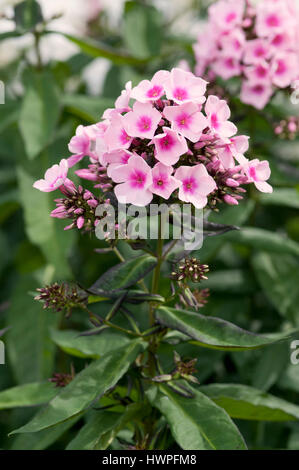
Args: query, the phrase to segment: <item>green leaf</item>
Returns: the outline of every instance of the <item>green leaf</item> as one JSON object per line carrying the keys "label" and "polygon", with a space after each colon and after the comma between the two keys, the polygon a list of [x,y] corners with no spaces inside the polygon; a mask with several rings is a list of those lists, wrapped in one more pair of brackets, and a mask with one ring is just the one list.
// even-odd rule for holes
{"label": "green leaf", "polygon": [[78,357],[87,358],[94,358],[96,359],[103,355],[108,353],[131,342],[130,338],[109,329],[98,336],[93,336],[87,337],[83,336],[79,336],[79,332],[74,330],[63,330],[61,331],[52,329],[50,335],[55,344],[68,354]]}
{"label": "green leaf", "polygon": [[127,47],[134,56],[142,59],[157,55],[159,54],[161,48],[162,34],[161,15],[155,7],[148,5],[142,5],[132,1],[128,1],[125,5],[124,19],[123,23],[124,29],[124,40]]}
{"label": "green leaf", "polygon": [[177,394],[164,385],[160,385],[156,396],[150,398],[152,405],[158,408],[165,417],[170,426],[171,432],[174,438],[183,450],[242,450],[246,449],[246,444],[238,429],[224,410],[216,405],[206,396],[198,390],[188,387],[193,394],[193,398],[186,398]]}
{"label": "green leaf", "polygon": [[40,381],[49,378],[53,371],[55,347],[49,338],[48,328],[57,324],[57,316],[44,310],[39,302],[35,301],[29,293],[36,288],[36,282],[30,277],[23,277],[14,290],[11,299],[11,305],[7,312],[7,324],[11,327],[6,336],[7,340],[7,347],[9,359],[15,376],[19,383],[26,383]]}
{"label": "green leaf", "polygon": [[290,336],[286,333],[270,337],[254,334],[220,318],[211,317],[207,317],[197,313],[166,307],[159,307],[156,312],[156,318],[158,322],[167,327],[180,331],[196,341],[198,345],[214,349],[227,350],[245,350],[256,349],[273,343],[281,339],[285,339]]}
{"label": "green leaf", "polygon": [[[299,379],[298,368],[298,364],[296,365],[289,363],[284,372],[280,378],[278,382],[278,386],[283,389],[286,390],[290,390],[299,393]],[[290,350],[289,353],[291,354],[294,350]]]}
{"label": "green leaf", "polygon": [[253,211],[255,206],[255,202],[250,199],[246,201],[241,201],[238,206],[231,206],[223,207],[219,213],[213,212],[209,215],[208,220],[215,223],[221,224],[238,225],[242,225],[247,222],[248,219]]}
{"label": "green leaf", "polygon": [[232,418],[249,420],[270,421],[278,421],[299,420],[299,407],[279,398],[249,386],[234,384],[213,384],[200,387],[201,392],[205,394],[219,406],[225,409]]}
{"label": "green leaf", "polygon": [[260,390],[266,391],[270,389],[278,380],[287,366],[289,362],[290,352],[288,342],[273,344],[264,351],[259,361],[258,360],[254,369],[252,380],[252,385],[256,388]]}
{"label": "green leaf", "polygon": [[294,241],[280,235],[263,229],[247,227],[243,227],[239,232],[234,231],[226,234],[222,237],[223,241],[229,240],[229,241],[240,244],[249,246],[256,250],[263,250],[269,252],[292,254],[299,256],[299,244]]}
{"label": "green leaf", "polygon": [[256,276],[265,294],[269,300],[281,315],[285,316],[299,326],[298,304],[299,302],[299,292],[298,288],[299,280],[299,274],[298,270],[299,266],[298,260],[291,256],[265,253],[261,252],[256,254],[253,258],[252,262]]}
{"label": "green leaf", "polygon": [[259,196],[259,201],[264,205],[271,205],[284,206],[293,208],[298,209],[299,207],[299,193],[297,189],[291,188],[275,188],[274,192],[270,194],[261,193]]}
{"label": "green leaf", "polygon": [[63,98],[63,102],[66,110],[70,112],[81,119],[83,119],[92,123],[100,120],[103,113],[107,108],[113,107],[113,100],[106,98],[98,98],[93,96],[77,95],[65,95]]}
{"label": "green leaf", "polygon": [[149,272],[153,270],[157,262],[156,258],[146,254],[136,258],[134,258],[119,264],[111,268],[95,282],[89,290],[89,292],[96,295],[100,295],[106,292],[117,291],[133,286],[140,280],[146,276]]}
{"label": "green leaf", "polygon": [[64,279],[71,277],[68,261],[68,254],[71,248],[75,234],[70,231],[67,233],[62,230],[60,223],[49,215],[53,207],[53,194],[39,192],[32,187],[34,179],[23,167],[19,166],[17,170],[21,200],[24,211],[26,233],[30,241],[34,244],[39,246],[49,263],[54,266],[56,277]]}
{"label": "green leaf", "polygon": [[47,33],[61,34],[74,43],[85,53],[94,57],[102,57],[107,59],[111,61],[112,63],[120,65],[130,65],[134,66],[143,65],[148,62],[150,58],[145,59],[131,56],[122,51],[118,51],[101,42],[93,40],[94,39],[81,38],[68,34],[64,34],[59,32],[53,31],[47,31]]}
{"label": "green leaf", "polygon": [[1,133],[6,130],[5,129],[18,120],[20,109],[20,103],[15,101],[11,101],[0,106],[0,133]]}
{"label": "green leaf", "polygon": [[95,361],[76,375],[73,381],[68,385],[50,402],[46,408],[42,410],[26,425],[14,431],[12,433],[31,432],[37,432],[55,425],[82,413],[87,409],[108,390],[114,386],[127,371],[131,364],[146,345],[139,339],[133,341],[127,346],[114,350],[105,356]]}
{"label": "green leaf", "polygon": [[46,429],[42,431],[34,433],[29,433],[16,435],[10,450],[43,450],[49,447],[54,443],[81,418],[81,415],[72,418],[65,422],[61,423],[54,427]]}
{"label": "green leaf", "polygon": [[34,383],[17,386],[0,392],[0,410],[19,407],[37,406],[48,402],[57,395],[58,391],[53,384],[48,382],[49,383]]}
{"label": "green leaf", "polygon": [[27,155],[30,160],[35,158],[49,143],[53,137],[58,120],[61,108],[61,100],[53,76],[49,71],[45,70],[41,72],[28,72],[26,79],[26,91],[21,108],[19,122],[20,131],[24,141]]}
{"label": "green leaf", "polygon": [[24,29],[25,30],[29,30],[33,28],[38,23],[42,22],[43,18],[41,8],[39,4],[36,0],[25,0],[15,6],[15,18],[16,25]]}
{"label": "green leaf", "polygon": [[205,282],[204,287],[209,288],[213,291],[218,292],[228,292],[242,294],[246,294],[254,292],[256,287],[252,274],[248,271],[239,269],[229,270],[218,270],[209,274],[209,278]]}
{"label": "green leaf", "polygon": [[146,405],[139,403],[135,403],[126,407],[125,411],[120,415],[114,412],[101,411],[97,411],[81,429],[77,435],[69,444],[66,450],[105,450],[112,442],[120,430],[129,422],[135,419],[141,420],[147,411]]}
{"label": "green leaf", "polygon": [[163,303],[165,302],[165,298],[157,294],[153,294],[138,290],[131,289],[125,290],[126,289],[118,291],[104,292],[102,296],[92,295],[88,297],[88,303],[90,304],[100,302],[111,299],[116,300],[120,297],[126,293],[125,302],[130,303],[154,302]]}

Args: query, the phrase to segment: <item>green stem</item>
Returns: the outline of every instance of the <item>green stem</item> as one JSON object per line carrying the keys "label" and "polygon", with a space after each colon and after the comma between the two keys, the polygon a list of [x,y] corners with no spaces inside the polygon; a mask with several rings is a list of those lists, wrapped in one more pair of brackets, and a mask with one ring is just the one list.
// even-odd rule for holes
{"label": "green stem", "polygon": [[[156,255],[157,259],[157,264],[153,273],[151,293],[154,294],[158,294],[159,290],[159,286],[161,266],[163,261],[163,240],[162,236],[163,230],[162,224],[161,215],[159,215],[158,241],[157,242],[157,251]],[[155,357],[158,345],[157,337],[154,333],[149,343],[148,354],[148,368],[149,374],[152,378],[155,375],[156,369]],[[155,314],[156,304],[153,302],[151,302],[149,308],[149,316],[150,326],[153,327],[155,323]]]}

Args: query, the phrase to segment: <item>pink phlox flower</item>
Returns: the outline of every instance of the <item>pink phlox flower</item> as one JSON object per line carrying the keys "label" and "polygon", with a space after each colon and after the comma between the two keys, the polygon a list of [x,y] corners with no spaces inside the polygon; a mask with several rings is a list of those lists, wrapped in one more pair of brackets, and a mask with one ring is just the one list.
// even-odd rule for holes
{"label": "pink phlox flower", "polygon": [[241,99],[244,103],[249,104],[254,106],[258,109],[263,109],[266,105],[270,99],[273,93],[273,89],[270,82],[255,81],[251,81],[245,80],[243,83],[241,91]]}
{"label": "pink phlox flower", "polygon": [[210,95],[207,100],[205,107],[205,111],[207,115],[209,126],[211,130],[221,137],[230,137],[237,133],[237,127],[233,123],[228,120],[230,117],[230,110],[225,100],[221,100],[217,97],[213,95]]}
{"label": "pink phlox flower", "polygon": [[129,107],[129,103],[131,96],[132,98],[131,92],[132,94],[132,82],[130,81],[128,81],[125,86],[125,90],[122,91],[120,96],[116,99],[115,104],[115,108],[118,109],[125,109]]}
{"label": "pink phlox flower", "polygon": [[247,165],[244,165],[243,168],[245,173],[248,178],[248,183],[254,183],[254,184],[258,190],[264,193],[272,193],[273,189],[271,185],[266,182],[270,177],[271,172],[268,161],[261,161],[257,159],[253,159],[255,160],[248,161]]}
{"label": "pink phlox flower", "polygon": [[152,184],[152,170],[142,157],[133,154],[129,159],[127,164],[116,167],[110,172],[110,176],[114,182],[119,183],[114,187],[115,194],[119,202],[125,204],[133,204],[137,206],[145,206],[151,202],[153,195],[149,189]]}
{"label": "pink phlox flower", "polygon": [[222,144],[220,143],[217,149],[218,153],[218,157],[222,164],[225,169],[229,169],[235,166],[235,158],[239,162],[242,155],[248,150],[249,146],[249,136],[239,135],[241,136],[236,136],[230,139],[224,140]]}
{"label": "pink phlox flower", "polygon": [[169,71],[161,70],[156,73],[153,77],[151,81],[147,80],[143,80],[132,90],[131,97],[142,103],[153,102],[161,98],[165,93],[163,85],[165,81],[169,76]]}
{"label": "pink phlox flower", "polygon": [[45,172],[44,179],[37,180],[33,185],[33,187],[43,192],[51,192],[57,189],[64,184],[67,178],[68,168],[68,163],[66,159],[62,159],[59,164],[54,165]]}
{"label": "pink phlox flower", "polygon": [[220,43],[222,51],[226,56],[231,57],[237,59],[241,59],[243,52],[246,39],[244,32],[240,29],[236,29],[227,34],[223,35],[220,39]]}
{"label": "pink phlox flower", "polygon": [[243,59],[245,64],[252,64],[262,62],[260,61],[268,59],[271,55],[272,51],[270,44],[266,39],[262,39],[258,38],[259,39],[254,39],[246,42],[245,46],[244,55]]}
{"label": "pink phlox flower", "polygon": [[97,152],[101,162],[101,155],[103,154],[103,150],[107,152],[119,149],[128,149],[130,146],[133,138],[129,136],[125,128],[125,117],[118,113],[114,113],[111,117],[110,125],[101,139],[97,139]]}
{"label": "pink phlox flower", "polygon": [[198,104],[190,103],[186,103],[176,106],[168,106],[164,108],[163,113],[166,118],[171,122],[172,129],[184,136],[194,143],[198,141],[200,137],[202,132],[208,125],[207,119],[199,110]]}
{"label": "pink phlox flower", "polygon": [[206,99],[204,95],[206,91],[207,82],[201,78],[195,76],[190,72],[177,68],[173,68],[170,73],[168,79],[164,82],[164,86],[166,93],[167,98],[174,101],[175,103],[180,104],[187,102],[191,102],[195,103],[200,104],[204,103]]}
{"label": "pink phlox flower", "polygon": [[159,134],[154,137],[152,141],[155,146],[155,158],[165,165],[169,166],[173,165],[178,162],[179,158],[188,151],[188,146],[186,141],[184,137],[180,135],[174,130],[167,127],[163,127],[163,134]]}
{"label": "pink phlox flower", "polygon": [[227,54],[223,52],[223,53],[219,54],[217,58],[211,65],[211,70],[217,75],[221,77],[225,80],[227,80],[235,76],[239,76],[241,74],[242,70],[240,59],[233,56]]}
{"label": "pink phlox flower", "polygon": [[260,62],[253,65],[244,67],[244,73],[249,81],[254,82],[266,82],[270,83],[271,79],[271,70],[269,62],[263,60],[263,61]]}
{"label": "pink phlox flower", "polygon": [[292,15],[287,11],[285,0],[281,0],[277,1],[266,1],[260,2],[257,6],[256,31],[257,35],[261,37],[267,37],[284,31],[288,31],[288,29],[293,27],[294,24]]}
{"label": "pink phlox flower", "polygon": [[75,154],[68,158],[68,164],[70,168],[80,161],[86,156],[90,155],[90,138],[86,132],[84,125],[79,125],[76,130],[76,135],[72,137],[68,145],[69,152]]}
{"label": "pink phlox flower", "polygon": [[153,167],[152,172],[153,183],[149,188],[153,193],[158,195],[168,200],[170,196],[182,183],[178,180],[171,176],[173,172],[173,168],[171,166],[167,166],[160,162]]}
{"label": "pink phlox flower", "polygon": [[299,67],[298,54],[292,52],[288,52],[284,53],[282,52],[277,54],[272,63],[273,84],[279,87],[284,88],[289,86],[296,77],[297,79]]}
{"label": "pink phlox flower", "polygon": [[133,154],[133,153],[127,150],[123,149],[120,149],[105,153],[103,156],[103,161],[106,167],[109,164],[127,164],[129,159]]}
{"label": "pink phlox flower", "polygon": [[192,203],[196,208],[204,208],[207,204],[208,201],[207,196],[211,193],[217,188],[216,184],[214,180],[208,173],[204,165],[203,164],[199,164],[195,166],[182,166],[177,169],[175,173],[174,177],[182,183],[179,189],[179,199],[184,202]]}
{"label": "pink phlox flower", "polygon": [[237,0],[239,1],[231,0],[220,0],[214,4],[209,7],[209,16],[212,22],[221,31],[228,31],[235,28],[237,26],[241,25],[245,8],[245,4],[244,0]]}
{"label": "pink phlox flower", "polygon": [[150,103],[141,103],[136,101],[133,107],[133,111],[127,113],[123,118],[123,124],[126,132],[129,136],[134,137],[138,137],[148,139],[152,139],[154,135],[159,123],[161,119],[161,115],[159,111],[153,107]]}

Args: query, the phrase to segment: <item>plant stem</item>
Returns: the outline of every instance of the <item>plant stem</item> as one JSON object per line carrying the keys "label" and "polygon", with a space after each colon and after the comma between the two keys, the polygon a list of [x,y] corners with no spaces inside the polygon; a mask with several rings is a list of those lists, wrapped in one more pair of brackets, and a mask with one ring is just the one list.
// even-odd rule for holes
{"label": "plant stem", "polygon": [[[160,213],[158,223],[159,223],[158,232],[157,251],[156,255],[157,259],[157,264],[153,273],[151,293],[153,294],[157,294],[159,290],[159,284],[161,267],[163,260],[163,240],[162,235],[163,231],[161,215]],[[157,338],[154,333],[149,343],[148,354],[148,366],[149,374],[152,378],[155,375],[156,367],[155,357],[158,345],[157,342]],[[156,307],[154,302],[151,302],[149,308],[149,316],[150,326],[153,327],[155,323],[155,309]]]}

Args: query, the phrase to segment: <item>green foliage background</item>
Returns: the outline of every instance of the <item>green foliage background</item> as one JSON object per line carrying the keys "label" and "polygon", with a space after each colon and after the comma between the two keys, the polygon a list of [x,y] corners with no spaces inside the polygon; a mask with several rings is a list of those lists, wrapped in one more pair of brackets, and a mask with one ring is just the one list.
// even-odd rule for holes
{"label": "green foliage background", "polygon": [[[48,217],[53,205],[53,195],[38,193],[32,187],[33,181],[41,177],[45,169],[68,155],[67,145],[78,124],[89,124],[99,120],[104,109],[111,106],[127,80],[132,79],[134,84],[162,68],[170,68],[184,58],[193,66],[192,40],[187,33],[179,36],[150,1],[128,1],[125,6],[120,29],[112,32],[107,26],[104,13],[92,25],[89,38],[67,37],[81,47],[81,52],[64,62],[30,64],[24,55],[0,71],[0,78],[6,85],[6,104],[0,106],[0,331],[6,347],[7,363],[0,366],[0,449],[49,449],[77,448],[78,441],[88,449],[92,441],[82,442],[82,425],[88,426],[83,433],[86,439],[101,422],[101,447],[120,448],[120,442],[114,437],[130,438],[130,429],[125,427],[132,417],[147,412],[130,405],[125,412],[121,406],[117,414],[101,411],[86,421],[79,414],[53,428],[35,433],[8,436],[9,432],[27,423],[37,412],[41,405],[54,396],[53,386],[46,381],[55,372],[68,372],[72,362],[78,372],[93,359],[98,359],[103,352],[111,351],[111,365],[117,359],[112,355],[117,347],[127,348],[126,341],[114,335],[103,344],[91,338],[83,338],[79,346],[74,347],[74,335],[65,330],[81,331],[88,328],[88,321],[77,311],[68,322],[59,315],[44,311],[39,303],[32,301],[35,288],[54,281],[75,280],[84,286],[90,286],[110,267],[118,262],[114,254],[95,254],[94,249],[103,246],[97,239],[75,232],[63,232],[64,223]],[[233,84],[227,84],[227,92],[232,92],[231,107],[240,132],[251,136],[251,156],[269,159],[272,171],[271,182],[275,189],[273,195],[258,194],[254,189],[238,207],[224,208],[210,219],[214,222],[239,225],[243,230],[207,239],[198,255],[202,261],[210,264],[210,277],[202,286],[211,288],[211,299],[199,314],[220,317],[252,332],[282,332],[299,329],[299,139],[291,142],[277,141],[271,124],[290,114],[298,114],[298,109],[290,104],[289,96],[281,94],[261,113],[239,103]],[[299,367],[290,363],[290,341],[283,341],[264,349],[239,352],[200,348],[188,343],[179,347],[182,356],[198,357],[197,376],[201,384],[196,393],[205,393],[229,412],[241,431],[250,449],[299,449]],[[90,97],[81,78],[82,70],[95,56],[109,59],[111,64],[104,83],[102,96]],[[175,426],[185,399],[176,395],[177,407],[165,409],[163,395],[151,398],[170,420],[172,430],[163,437],[162,448],[174,448],[173,436],[182,448],[192,448],[192,442],[186,442]],[[42,18],[34,1],[25,1],[17,7],[17,26],[10,36],[21,36],[28,31],[35,35],[38,44],[39,34],[35,28]],[[205,15],[205,2],[193,1],[194,15],[199,19]],[[167,370],[172,360],[165,346],[163,361]],[[13,84],[17,75],[23,90],[15,94]],[[120,246],[123,256],[129,259],[132,254],[126,246]],[[100,367],[95,373],[101,387],[106,385],[100,380],[103,371]],[[267,392],[287,401],[289,406],[268,396]],[[201,417],[201,410],[195,407],[188,412]],[[119,373],[127,368],[125,360],[119,366]],[[231,384],[229,388],[221,389],[221,384]],[[6,33],[0,36],[0,41],[9,37]],[[70,80],[75,84],[70,92]],[[31,401],[36,407],[26,407]],[[260,390],[257,395],[250,387]],[[4,391],[19,386],[8,393]]]}

